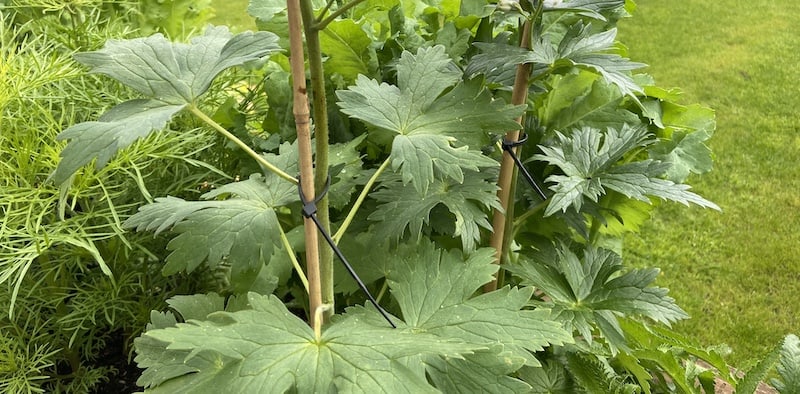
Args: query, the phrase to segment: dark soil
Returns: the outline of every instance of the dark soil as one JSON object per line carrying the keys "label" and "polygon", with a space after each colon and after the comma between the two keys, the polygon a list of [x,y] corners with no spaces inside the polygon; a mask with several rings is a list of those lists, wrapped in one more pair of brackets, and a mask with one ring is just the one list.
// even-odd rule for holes
{"label": "dark soil", "polygon": [[134,362],[128,363],[128,350],[125,345],[125,335],[121,332],[114,332],[111,336],[102,352],[99,356],[95,363],[98,366],[109,366],[115,369],[118,373],[110,375],[107,381],[101,382],[94,387],[92,394],[127,394],[141,392],[142,388],[136,385],[136,381],[139,377],[142,371],[138,368]]}

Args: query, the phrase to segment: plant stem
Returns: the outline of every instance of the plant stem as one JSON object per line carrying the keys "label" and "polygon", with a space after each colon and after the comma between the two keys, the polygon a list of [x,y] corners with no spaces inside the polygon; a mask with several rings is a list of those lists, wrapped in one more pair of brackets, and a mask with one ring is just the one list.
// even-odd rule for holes
{"label": "plant stem", "polygon": [[[316,148],[316,163],[314,181],[317,190],[323,190],[328,182],[329,153],[329,132],[325,82],[319,33],[320,29],[315,24],[313,8],[311,0],[298,0],[305,30],[313,105],[314,132]],[[332,315],[335,303],[333,281],[334,276],[333,259],[333,251],[324,241],[319,247],[319,259],[322,303],[332,305],[325,313],[326,319]],[[329,200],[326,195],[317,202],[317,217],[325,232],[330,233]]]}
{"label": "plant stem", "polygon": [[370,191],[372,187],[379,177],[388,167],[391,159],[387,158],[368,181],[365,185],[341,226],[334,236],[332,237],[337,244],[340,240],[351,223],[360,207]]}
{"label": "plant stem", "polygon": [[313,27],[316,30],[323,30],[325,27],[350,9],[363,2],[365,0],[352,0],[342,6],[325,18],[321,19],[324,15],[324,12],[320,14],[320,15]]}
{"label": "plant stem", "polygon": [[307,293],[309,293],[309,285],[308,280],[297,259],[295,252],[292,247],[283,229],[279,227],[280,231],[281,240],[284,247],[285,248],[294,268],[301,280]]}
{"label": "plant stem", "polygon": [[[512,184],[516,170],[515,164],[510,155],[503,153],[498,183],[499,189],[497,195],[503,210],[494,210],[492,225],[493,231],[490,241],[490,246],[496,249],[495,264],[501,264],[504,253],[506,222],[506,214],[513,203],[511,193],[513,189]],[[524,63],[517,66],[514,86],[511,100],[513,105],[521,105],[526,103],[528,90],[528,80],[531,70],[531,63]],[[523,26],[520,47],[530,50],[531,40],[532,20],[526,19]],[[519,129],[507,132],[504,138],[508,141],[518,141],[520,133]],[[484,291],[489,292],[497,289],[497,278],[484,286]],[[524,114],[517,119],[517,123],[522,124]],[[518,153],[518,147],[512,149]]]}
{"label": "plant stem", "polygon": [[[315,198],[313,159],[311,143],[310,118],[306,85],[299,0],[287,0],[287,7],[290,41],[290,61],[293,84],[293,113],[295,118],[299,155],[299,162],[301,177],[301,190],[306,200],[310,201]],[[304,220],[304,228],[306,251],[306,268],[309,284],[309,313],[312,326],[315,332],[320,333],[323,320],[318,312],[323,304],[320,280],[318,231],[312,219],[307,217]]]}
{"label": "plant stem", "polygon": [[195,105],[191,104],[186,107],[191,113],[233,142],[242,149],[250,156],[265,168],[282,178],[295,184],[298,183],[297,179],[272,164],[242,141],[200,110]]}

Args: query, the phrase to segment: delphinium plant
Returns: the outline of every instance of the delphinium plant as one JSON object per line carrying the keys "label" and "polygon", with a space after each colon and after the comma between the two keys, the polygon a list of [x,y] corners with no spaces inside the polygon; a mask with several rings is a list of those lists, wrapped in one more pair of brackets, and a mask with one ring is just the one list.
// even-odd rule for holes
{"label": "delphinium plant", "polygon": [[[710,171],[711,155],[704,143],[714,131],[713,112],[700,106],[679,104],[676,91],[658,88],[615,40],[617,19],[628,15],[634,3],[626,0],[413,2],[358,0],[334,2],[252,0],[249,9],[262,31],[233,34],[223,27],[210,27],[187,43],[172,42],[163,36],[109,41],[102,49],[75,55],[76,61],[135,90],[136,97],[115,106],[93,121],[74,124],[58,136],[68,142],[52,180],[68,189],[71,177],[91,163],[99,170],[135,143],[189,115],[222,137],[218,148],[231,158],[238,179],[212,188],[196,199],[167,195],[155,198],[124,221],[123,227],[168,237],[167,253],[152,250],[167,277],[209,269],[225,279],[218,291],[170,298],[166,312],[153,311],[147,329],[135,342],[136,362],[144,370],[138,383],[149,392],[548,392],[610,392],[713,391],[715,377],[736,384],[718,351],[695,346],[664,328],[688,316],[662,288],[653,286],[658,269],[624,267],[619,236],[646,220],[653,204],[670,201],[718,210],[684,183],[689,174]],[[216,79],[234,87],[236,66],[262,76],[223,103],[212,100]],[[182,130],[187,136],[206,132]]]}

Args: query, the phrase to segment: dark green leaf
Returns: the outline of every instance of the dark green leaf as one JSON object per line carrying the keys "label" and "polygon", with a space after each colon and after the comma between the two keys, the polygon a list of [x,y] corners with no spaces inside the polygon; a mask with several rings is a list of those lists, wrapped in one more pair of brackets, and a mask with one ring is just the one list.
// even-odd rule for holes
{"label": "dark green leaf", "polygon": [[553,146],[540,146],[542,153],[534,156],[537,160],[541,160],[557,166],[563,171],[563,175],[555,174],[548,177],[545,181],[556,183],[549,188],[555,192],[545,212],[546,216],[573,207],[579,211],[585,198],[595,202],[610,189],[631,198],[649,203],[648,195],[685,204],[693,203],[703,207],[719,209],[716,205],[689,191],[689,186],[660,178],[670,166],[653,160],[624,163],[620,161],[625,154],[637,147],[646,145],[648,137],[646,129],[624,125],[620,131],[610,128],[604,133],[599,130],[585,127],[575,131],[568,137],[557,132],[558,142]]}
{"label": "dark green leaf", "polygon": [[149,37],[126,40],[109,40],[100,51],[75,54],[76,61],[90,67],[93,73],[105,74],[134,89],[151,99],[174,105],[193,103],[196,98],[205,93],[216,75],[228,68],[246,63],[280,50],[277,44],[277,36],[268,32],[248,32],[232,35],[226,27],[209,27],[203,35],[192,39],[190,44],[172,43],[162,35],[158,34]]}
{"label": "dark green leaf", "polygon": [[173,116],[187,105],[191,104],[208,89],[213,79],[224,70],[262,57],[278,50],[276,35],[267,32],[232,34],[224,27],[209,27],[203,36],[193,38],[190,44],[172,43],[159,33],[150,37],[127,40],[109,40],[100,51],[75,54],[75,58],[81,63],[90,67],[92,72],[104,74],[145,95],[147,100],[134,100],[117,105],[105,114],[96,122],[85,122],[72,126],[59,135],[58,139],[71,139],[62,153],[62,159],[54,175],[55,182],[59,184],[67,180],[77,169],[96,158],[98,168],[103,167],[118,150],[126,147],[155,130],[163,129]]}
{"label": "dark green leaf", "polygon": [[593,327],[597,326],[611,342],[614,347],[625,347],[624,342],[620,342],[622,332],[613,314],[641,315],[666,324],[689,317],[667,294],[667,289],[650,286],[654,281],[658,273],[658,269],[635,269],[622,273],[621,258],[612,251],[588,247],[581,258],[565,246],[560,245],[555,258],[548,258],[546,254],[542,255],[545,261],[524,259],[520,264],[508,266],[508,269],[528,283],[542,290],[551,299],[543,305],[551,306],[558,319],[564,322],[568,329],[576,329],[588,342],[592,342]]}
{"label": "dark green leaf", "polygon": [[414,329],[447,338],[458,338],[468,343],[489,345],[500,343],[513,356],[525,359],[527,365],[539,365],[532,353],[543,349],[543,345],[571,342],[571,338],[561,329],[560,325],[550,320],[548,311],[543,309],[523,310],[532,295],[532,288],[505,288],[471,298],[476,289],[491,280],[497,266],[493,264],[495,251],[489,248],[481,249],[465,258],[454,252],[446,252],[436,249],[433,244],[425,242],[417,246],[404,248],[391,258],[395,268],[388,280],[392,293],[400,305],[406,325]]}
{"label": "dark green leaf", "polygon": [[[450,178],[458,182],[463,182],[463,169],[476,170],[481,167],[495,166],[496,162],[485,157],[475,149],[480,146],[455,148],[453,143],[485,140],[481,133],[504,131],[520,127],[514,120],[524,108],[505,105],[492,99],[490,95],[484,92],[478,82],[468,82],[464,86],[460,85],[441,96],[445,90],[456,84],[461,74],[446,54],[442,45],[429,48],[422,48],[415,54],[404,52],[397,66],[398,85],[394,86],[359,76],[354,86],[337,92],[340,107],[344,113],[374,126],[397,134],[393,141],[391,155],[393,169],[401,171],[405,183],[412,182],[419,193],[424,194],[439,172],[439,178]],[[457,137],[466,135],[462,142]],[[477,138],[468,135],[472,133],[477,134]]]}
{"label": "dark green leaf", "polygon": [[62,158],[53,176],[55,183],[60,184],[64,182],[80,168],[96,158],[95,167],[99,169],[106,165],[117,151],[133,144],[137,139],[145,137],[155,130],[163,129],[173,116],[184,108],[184,104],[168,105],[158,101],[141,99],[128,101],[113,107],[96,121],[85,122],[77,124],[68,128],[58,135],[59,140],[67,139],[71,140],[61,153]]}
{"label": "dark green leaf", "polygon": [[430,222],[430,213],[439,204],[444,205],[455,218],[455,226],[454,237],[460,237],[464,249],[468,251],[474,250],[481,237],[480,228],[491,230],[491,226],[487,216],[487,209],[501,209],[496,197],[497,186],[487,182],[481,174],[469,173],[462,183],[455,183],[448,181],[435,180],[424,194],[419,194],[415,189],[406,187],[398,180],[381,183],[385,188],[373,193],[373,197],[382,203],[368,219],[378,222],[376,239],[392,239],[396,241],[404,235],[407,227],[410,234],[417,240],[421,238],[423,225]]}
{"label": "dark green leaf", "polygon": [[320,338],[316,339],[309,326],[288,311],[278,298],[250,293],[248,297],[251,309],[234,312],[217,312],[208,316],[208,320],[180,323],[171,328],[150,330],[136,341],[138,365],[147,368],[138,383],[156,393],[204,393],[237,392],[282,393],[294,388],[297,392],[351,392],[355,393],[436,392],[422,376],[398,361],[405,357],[420,355],[438,355],[454,357],[471,352],[474,346],[445,341],[430,334],[373,326],[362,320],[364,312],[348,315],[325,328]]}

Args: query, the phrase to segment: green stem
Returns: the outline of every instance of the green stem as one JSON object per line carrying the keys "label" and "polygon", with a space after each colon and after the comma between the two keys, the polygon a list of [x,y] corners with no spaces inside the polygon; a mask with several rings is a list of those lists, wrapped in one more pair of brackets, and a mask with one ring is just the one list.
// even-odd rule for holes
{"label": "green stem", "polygon": [[384,279],[384,282],[376,298],[376,302],[379,304],[382,298],[385,294],[388,289],[388,280]]}
{"label": "green stem", "polygon": [[[316,190],[323,190],[328,182],[329,152],[329,131],[325,82],[319,33],[320,29],[315,24],[315,18],[311,0],[300,0],[299,4],[305,33],[311,86],[310,90],[312,97],[312,108],[314,124],[314,133],[316,148],[314,184]],[[322,303],[332,305],[325,313],[326,320],[332,315],[335,306],[334,285],[333,251],[326,242],[320,240],[319,251],[319,262]],[[330,234],[329,200],[326,194],[317,204],[317,216],[324,230]]]}
{"label": "green stem", "polygon": [[332,237],[337,244],[340,240],[351,223],[360,207],[369,193],[372,187],[379,177],[388,167],[391,159],[387,158],[368,181],[362,190],[341,226],[334,236]]}
{"label": "green stem", "polygon": [[282,178],[297,185],[298,180],[295,178],[269,162],[237,137],[231,133],[192,104],[188,104],[187,108],[191,113],[233,142],[242,149],[250,156],[265,168]]}
{"label": "green stem", "polygon": [[296,254],[291,245],[285,233],[281,227],[280,229],[280,234],[282,243],[285,248],[294,268],[299,276],[301,281],[302,282],[307,293],[309,292],[309,285],[308,280],[298,260],[297,259]]}
{"label": "green stem", "polygon": [[337,18],[342,15],[350,9],[363,2],[365,0],[354,0],[345,4],[332,13],[327,17],[321,20],[322,16],[324,16],[324,12],[320,14],[320,17],[312,27],[316,30],[322,30],[327,27],[327,25],[334,21]]}

